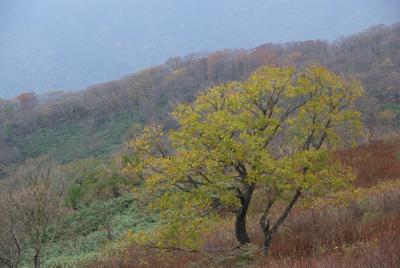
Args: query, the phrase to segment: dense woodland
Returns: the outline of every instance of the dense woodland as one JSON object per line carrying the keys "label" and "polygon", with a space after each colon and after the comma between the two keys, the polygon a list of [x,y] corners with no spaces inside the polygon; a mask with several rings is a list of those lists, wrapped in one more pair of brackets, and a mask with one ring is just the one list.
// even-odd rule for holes
{"label": "dense woodland", "polygon": [[213,266],[218,267],[247,266],[294,267],[399,267],[400,207],[400,146],[400,23],[389,26],[375,26],[361,33],[330,43],[318,40],[280,44],[266,44],[250,50],[241,49],[172,58],[160,66],[147,69],[119,80],[92,86],[81,92],[54,92],[43,95],[25,93],[12,100],[0,100],[0,214],[0,267],[161,267]]}

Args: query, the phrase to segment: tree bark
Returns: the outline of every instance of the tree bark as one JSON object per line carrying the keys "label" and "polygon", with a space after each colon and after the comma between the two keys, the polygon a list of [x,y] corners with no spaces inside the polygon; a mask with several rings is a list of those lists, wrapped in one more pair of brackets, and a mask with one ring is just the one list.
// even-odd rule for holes
{"label": "tree bark", "polygon": [[237,212],[236,216],[235,227],[235,232],[236,238],[240,245],[243,245],[249,243],[250,241],[249,235],[248,235],[246,227],[246,221],[247,213],[250,203],[254,190],[255,186],[253,184],[247,185],[246,183],[245,188],[245,189],[243,193],[239,195],[241,206]]}
{"label": "tree bark", "polygon": [[281,215],[272,227],[270,227],[270,223],[268,218],[267,215],[269,210],[272,205],[272,203],[268,204],[265,212],[261,218],[260,223],[261,228],[264,234],[264,238],[263,251],[265,256],[268,255],[271,246],[272,240],[277,231],[281,224],[285,221],[291,210],[294,206],[301,194],[301,188],[297,189],[295,194]]}

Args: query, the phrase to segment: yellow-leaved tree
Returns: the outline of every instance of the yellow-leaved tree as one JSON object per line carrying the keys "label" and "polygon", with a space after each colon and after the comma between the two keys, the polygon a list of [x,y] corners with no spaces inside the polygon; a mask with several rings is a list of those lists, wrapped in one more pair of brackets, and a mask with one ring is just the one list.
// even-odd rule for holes
{"label": "yellow-leaved tree", "polygon": [[[361,84],[355,79],[338,75],[319,65],[313,65],[300,71],[293,67],[276,67],[266,66],[257,70],[245,82],[234,82],[212,87],[197,97],[194,103],[179,105],[173,113],[178,125],[175,129],[164,132],[161,127],[149,126],[145,128],[143,135],[130,142],[132,154],[126,162],[126,171],[145,182],[149,189],[157,189],[159,198],[156,203],[162,214],[186,228],[192,221],[203,222],[199,219],[218,215],[219,210],[230,211],[235,214],[235,234],[239,244],[249,243],[250,239],[246,227],[246,215],[255,190],[265,191],[268,199],[260,219],[260,226],[265,236],[264,253],[267,254],[273,237],[296,203],[301,198],[319,197],[347,186],[352,178],[351,172],[331,158],[330,150],[336,146],[351,141],[361,130],[360,114],[355,108],[355,102],[364,94]],[[277,200],[286,202],[286,206],[274,223],[271,219],[270,210]],[[178,232],[179,224],[173,224],[173,234]],[[184,211],[195,213],[197,217],[188,217]]]}

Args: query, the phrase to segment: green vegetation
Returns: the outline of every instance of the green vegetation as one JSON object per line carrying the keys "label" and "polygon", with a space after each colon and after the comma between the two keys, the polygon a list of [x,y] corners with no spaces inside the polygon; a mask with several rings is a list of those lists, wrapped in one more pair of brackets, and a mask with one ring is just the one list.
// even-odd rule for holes
{"label": "green vegetation", "polygon": [[388,103],[389,104],[385,104],[384,103],[383,108],[392,110],[392,111],[396,112],[399,117],[400,113],[400,104]]}
{"label": "green vegetation", "polygon": [[60,125],[55,128],[51,127],[39,128],[30,134],[16,137],[13,138],[18,148],[21,148],[21,153],[28,157],[36,157],[48,154],[61,163],[67,163],[77,159],[84,159],[91,156],[105,156],[118,149],[126,138],[127,133],[135,121],[135,117],[128,113],[120,113],[111,117],[105,118],[103,122],[96,124],[88,122],[66,122]]}
{"label": "green vegetation", "polygon": [[122,196],[108,201],[95,201],[88,205],[81,206],[75,211],[69,214],[64,220],[62,231],[59,235],[61,239],[52,245],[52,253],[45,267],[76,267],[79,263],[93,261],[101,258],[102,250],[110,246],[112,241],[117,241],[126,235],[127,230],[137,232],[153,228],[157,221],[158,215],[154,214],[150,217],[144,213],[138,204],[138,200],[134,199],[131,194],[126,193]]}

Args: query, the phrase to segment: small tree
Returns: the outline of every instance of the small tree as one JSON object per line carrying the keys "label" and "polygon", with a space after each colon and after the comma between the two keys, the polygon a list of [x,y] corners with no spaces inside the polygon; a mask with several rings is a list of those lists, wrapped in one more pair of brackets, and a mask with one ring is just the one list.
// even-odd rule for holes
{"label": "small tree", "polygon": [[[263,67],[253,73],[247,81],[230,83],[214,87],[199,96],[193,104],[180,104],[173,114],[178,123],[178,128],[165,135],[161,129],[153,126],[146,128],[142,136],[131,142],[134,156],[127,163],[127,168],[130,173],[143,179],[152,186],[162,186],[173,192],[183,192],[192,196],[194,201],[203,200],[209,209],[225,208],[235,214],[235,233],[239,244],[249,243],[250,239],[246,229],[247,212],[256,188],[264,189],[268,195],[268,203],[260,220],[260,224],[265,235],[264,253],[267,253],[273,236],[301,195],[322,194],[343,187],[350,179],[339,165],[332,160],[324,144],[337,144],[340,136],[353,134],[347,130],[357,130],[360,125],[360,114],[351,107],[364,90],[356,80],[339,76],[320,66],[313,65],[303,72],[297,72],[294,67]],[[270,223],[269,211],[276,199],[287,197],[292,192],[294,193],[283,213],[274,224]],[[170,206],[179,206],[176,197]]]}

